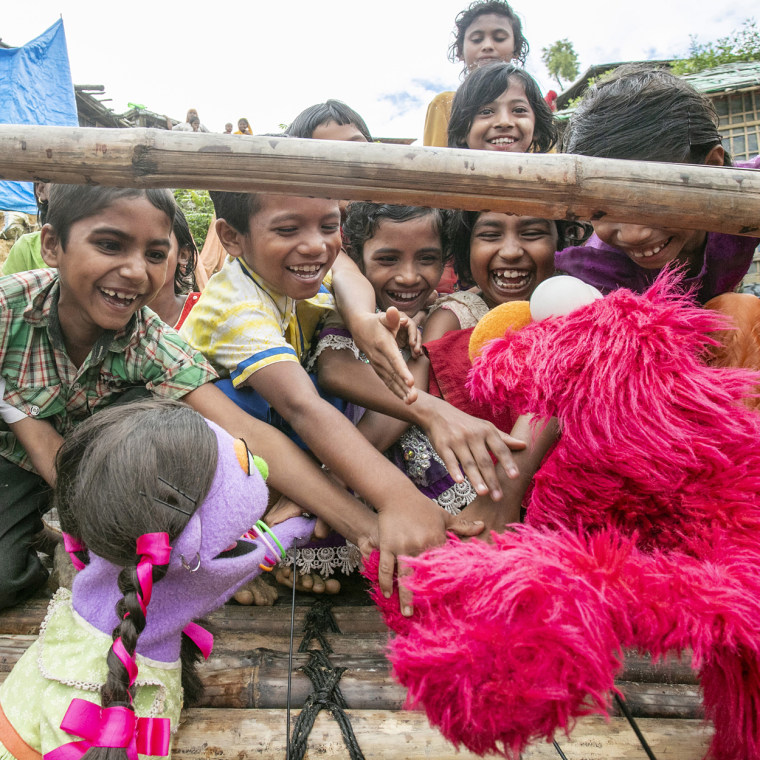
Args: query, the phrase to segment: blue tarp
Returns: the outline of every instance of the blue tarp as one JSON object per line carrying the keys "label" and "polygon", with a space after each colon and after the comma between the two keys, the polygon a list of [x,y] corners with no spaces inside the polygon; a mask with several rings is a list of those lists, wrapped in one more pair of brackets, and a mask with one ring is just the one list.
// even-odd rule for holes
{"label": "blue tarp", "polygon": [[[7,124],[62,126],[78,126],[76,103],[69,64],[63,21],[59,20],[37,38],[18,48],[0,49],[0,123]],[[0,209],[36,213],[36,206],[32,183],[10,182],[0,182]]]}

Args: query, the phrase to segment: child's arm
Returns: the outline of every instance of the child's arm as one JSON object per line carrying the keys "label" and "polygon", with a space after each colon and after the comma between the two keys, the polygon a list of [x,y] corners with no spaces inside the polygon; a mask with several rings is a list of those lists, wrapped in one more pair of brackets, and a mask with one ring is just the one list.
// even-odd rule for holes
{"label": "child's arm", "polygon": [[407,403],[415,402],[416,396],[413,378],[401,356],[395,336],[399,329],[408,329],[410,333],[410,342],[414,343],[417,328],[413,321],[393,308],[386,313],[375,313],[376,305],[374,291],[371,285],[347,254],[340,252],[332,268],[332,284],[338,309],[357,346],[363,351],[382,380],[393,392]]}
{"label": "child's arm", "polygon": [[[455,481],[462,482],[462,469],[478,493],[483,493],[486,488],[497,500],[501,495],[501,485],[489,452],[493,452],[509,479],[518,476],[510,449],[522,449],[525,443],[499,431],[492,423],[468,415],[442,400],[420,390],[416,404],[406,405],[386,388],[369,366],[355,359],[351,352],[344,350],[325,349],[318,358],[319,384],[332,393],[360,405],[400,421],[380,420],[374,415],[358,427],[381,452],[397,440],[408,424],[416,424],[424,430]],[[427,373],[427,360],[413,362],[415,380],[421,385],[421,372]]]}
{"label": "child's arm", "polygon": [[35,469],[51,487],[55,485],[55,458],[63,440],[50,423],[43,420],[35,420],[4,401],[5,382],[4,378],[0,378],[0,416],[7,424],[28,455]]}
{"label": "child's arm", "polygon": [[502,499],[494,500],[488,495],[478,497],[462,512],[471,519],[485,522],[484,538],[489,538],[491,531],[503,532],[508,525],[520,522],[520,511],[525,494],[548,451],[559,435],[559,427],[555,418],[539,420],[535,428],[531,425],[532,415],[521,415],[511,430],[512,435],[519,437],[528,442],[526,449],[515,454],[514,458],[519,468],[519,477],[512,480],[501,479],[503,490]]}
{"label": "child's arm", "polygon": [[52,488],[55,484],[55,457],[64,439],[55,430],[52,425],[44,420],[37,420],[26,417],[22,420],[9,424],[10,429],[24,448],[36,470],[40,475]]}
{"label": "child's arm", "polygon": [[461,325],[457,316],[452,310],[443,308],[438,308],[428,317],[423,328],[422,341],[425,343],[441,338],[448,332],[461,329]]}
{"label": "child's arm", "polygon": [[[321,517],[364,551],[372,547],[380,547],[380,587],[387,596],[391,595],[396,557],[417,554],[426,548],[442,543],[448,530],[464,535],[473,535],[483,531],[482,523],[471,524],[464,518],[452,516],[421,495],[410,481],[367,443],[346,419],[330,406],[333,413],[328,419],[330,427],[318,433],[315,449],[321,450],[328,448],[333,456],[326,457],[339,465],[331,468],[341,477],[347,473],[346,482],[367,497],[380,513],[378,518],[353,497],[330,481],[308,455],[274,428],[246,414],[210,382],[187,394],[184,401],[235,436],[246,440],[251,449],[268,461],[272,486],[315,515]],[[307,412],[313,395],[322,403],[306,373],[296,363],[282,362],[301,371],[308,382],[308,387],[297,384],[296,393],[303,392]],[[400,598],[406,613],[411,612],[411,594],[403,589]],[[305,441],[313,437],[294,418],[291,422]],[[256,376],[275,364],[252,375]]]}
{"label": "child's arm", "polygon": [[208,419],[217,423],[233,436],[244,439],[252,452],[262,457],[267,463],[269,470],[268,482],[272,488],[287,496],[306,510],[323,519],[337,531],[363,549],[379,547],[376,516],[363,504],[328,479],[313,459],[278,430],[244,412],[210,382],[186,394],[182,400]]}

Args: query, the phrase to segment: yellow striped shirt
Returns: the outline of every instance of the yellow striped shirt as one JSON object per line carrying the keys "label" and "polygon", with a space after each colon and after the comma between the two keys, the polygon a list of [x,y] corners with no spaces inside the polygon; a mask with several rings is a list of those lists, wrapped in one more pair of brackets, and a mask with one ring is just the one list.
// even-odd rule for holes
{"label": "yellow striped shirt", "polygon": [[234,387],[239,387],[257,370],[280,361],[300,362],[309,349],[321,319],[336,307],[331,289],[331,272],[327,275],[317,295],[309,299],[298,301],[275,291],[240,258],[228,258],[222,269],[211,278],[197,303],[181,328],[181,335],[197,350],[201,351],[222,377],[231,377]]}

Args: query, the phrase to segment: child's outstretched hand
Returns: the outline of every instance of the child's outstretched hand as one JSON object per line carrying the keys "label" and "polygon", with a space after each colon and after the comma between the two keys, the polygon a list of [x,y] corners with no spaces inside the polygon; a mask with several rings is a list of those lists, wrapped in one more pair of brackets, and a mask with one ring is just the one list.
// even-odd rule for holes
{"label": "child's outstretched hand", "polygon": [[[273,527],[291,518],[303,516],[306,512],[302,507],[284,495],[280,495],[276,502],[269,509],[263,519],[269,527]],[[330,532],[330,527],[325,521],[320,518],[316,518],[313,537],[319,539],[326,538]]]}
{"label": "child's outstretched hand", "polygon": [[399,585],[399,602],[403,616],[410,616],[413,612],[412,593],[403,585],[403,577],[409,572],[403,562],[403,556],[415,556],[427,549],[445,543],[447,531],[466,537],[479,535],[485,527],[482,521],[471,521],[462,515],[454,516],[420,494],[420,498],[413,503],[391,509],[387,508],[378,514],[380,553],[378,572],[378,582],[381,590],[387,599],[392,594],[394,573],[398,569]]}
{"label": "child's outstretched hand", "polygon": [[432,397],[423,397],[429,405],[421,425],[455,482],[462,482],[465,474],[478,494],[490,493],[493,499],[501,498],[502,490],[492,455],[504,471],[508,478],[517,478],[519,473],[511,452],[526,449],[525,441],[501,431],[488,421],[474,417],[439,399]]}
{"label": "child's outstretched hand", "polygon": [[399,312],[394,306],[386,311],[354,318],[351,327],[352,335],[358,347],[368,358],[374,370],[392,392],[408,404],[413,403],[417,398],[417,391],[414,387],[414,379],[402,356],[397,343],[397,335],[401,329],[407,332],[407,338],[412,335],[412,344],[419,339],[417,327],[408,316]]}

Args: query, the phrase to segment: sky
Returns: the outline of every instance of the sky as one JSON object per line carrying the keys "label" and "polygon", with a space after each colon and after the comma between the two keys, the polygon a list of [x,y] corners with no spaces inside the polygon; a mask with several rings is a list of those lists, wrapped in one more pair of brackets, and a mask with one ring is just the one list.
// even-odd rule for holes
{"label": "sky", "polygon": [[[131,102],[182,121],[188,108],[194,107],[209,130],[222,132],[225,123],[246,116],[256,134],[277,131],[306,107],[333,97],[344,101],[363,116],[375,137],[421,138],[427,104],[439,92],[457,88],[462,67],[446,59],[456,15],[470,0],[327,0],[180,2],[133,0],[124,4],[85,0],[35,0],[34,4],[5,0],[0,18],[0,39],[12,46],[24,45],[63,16],[74,84],[104,84],[106,105],[122,113]],[[513,3],[532,50],[525,65],[544,91],[560,88],[549,77],[541,60],[541,49],[564,37],[573,42],[582,70],[599,63],[687,56],[691,34],[704,43],[727,35],[758,14],[757,0],[732,0],[731,4],[704,0],[639,0],[633,4],[604,0],[533,0]]]}

